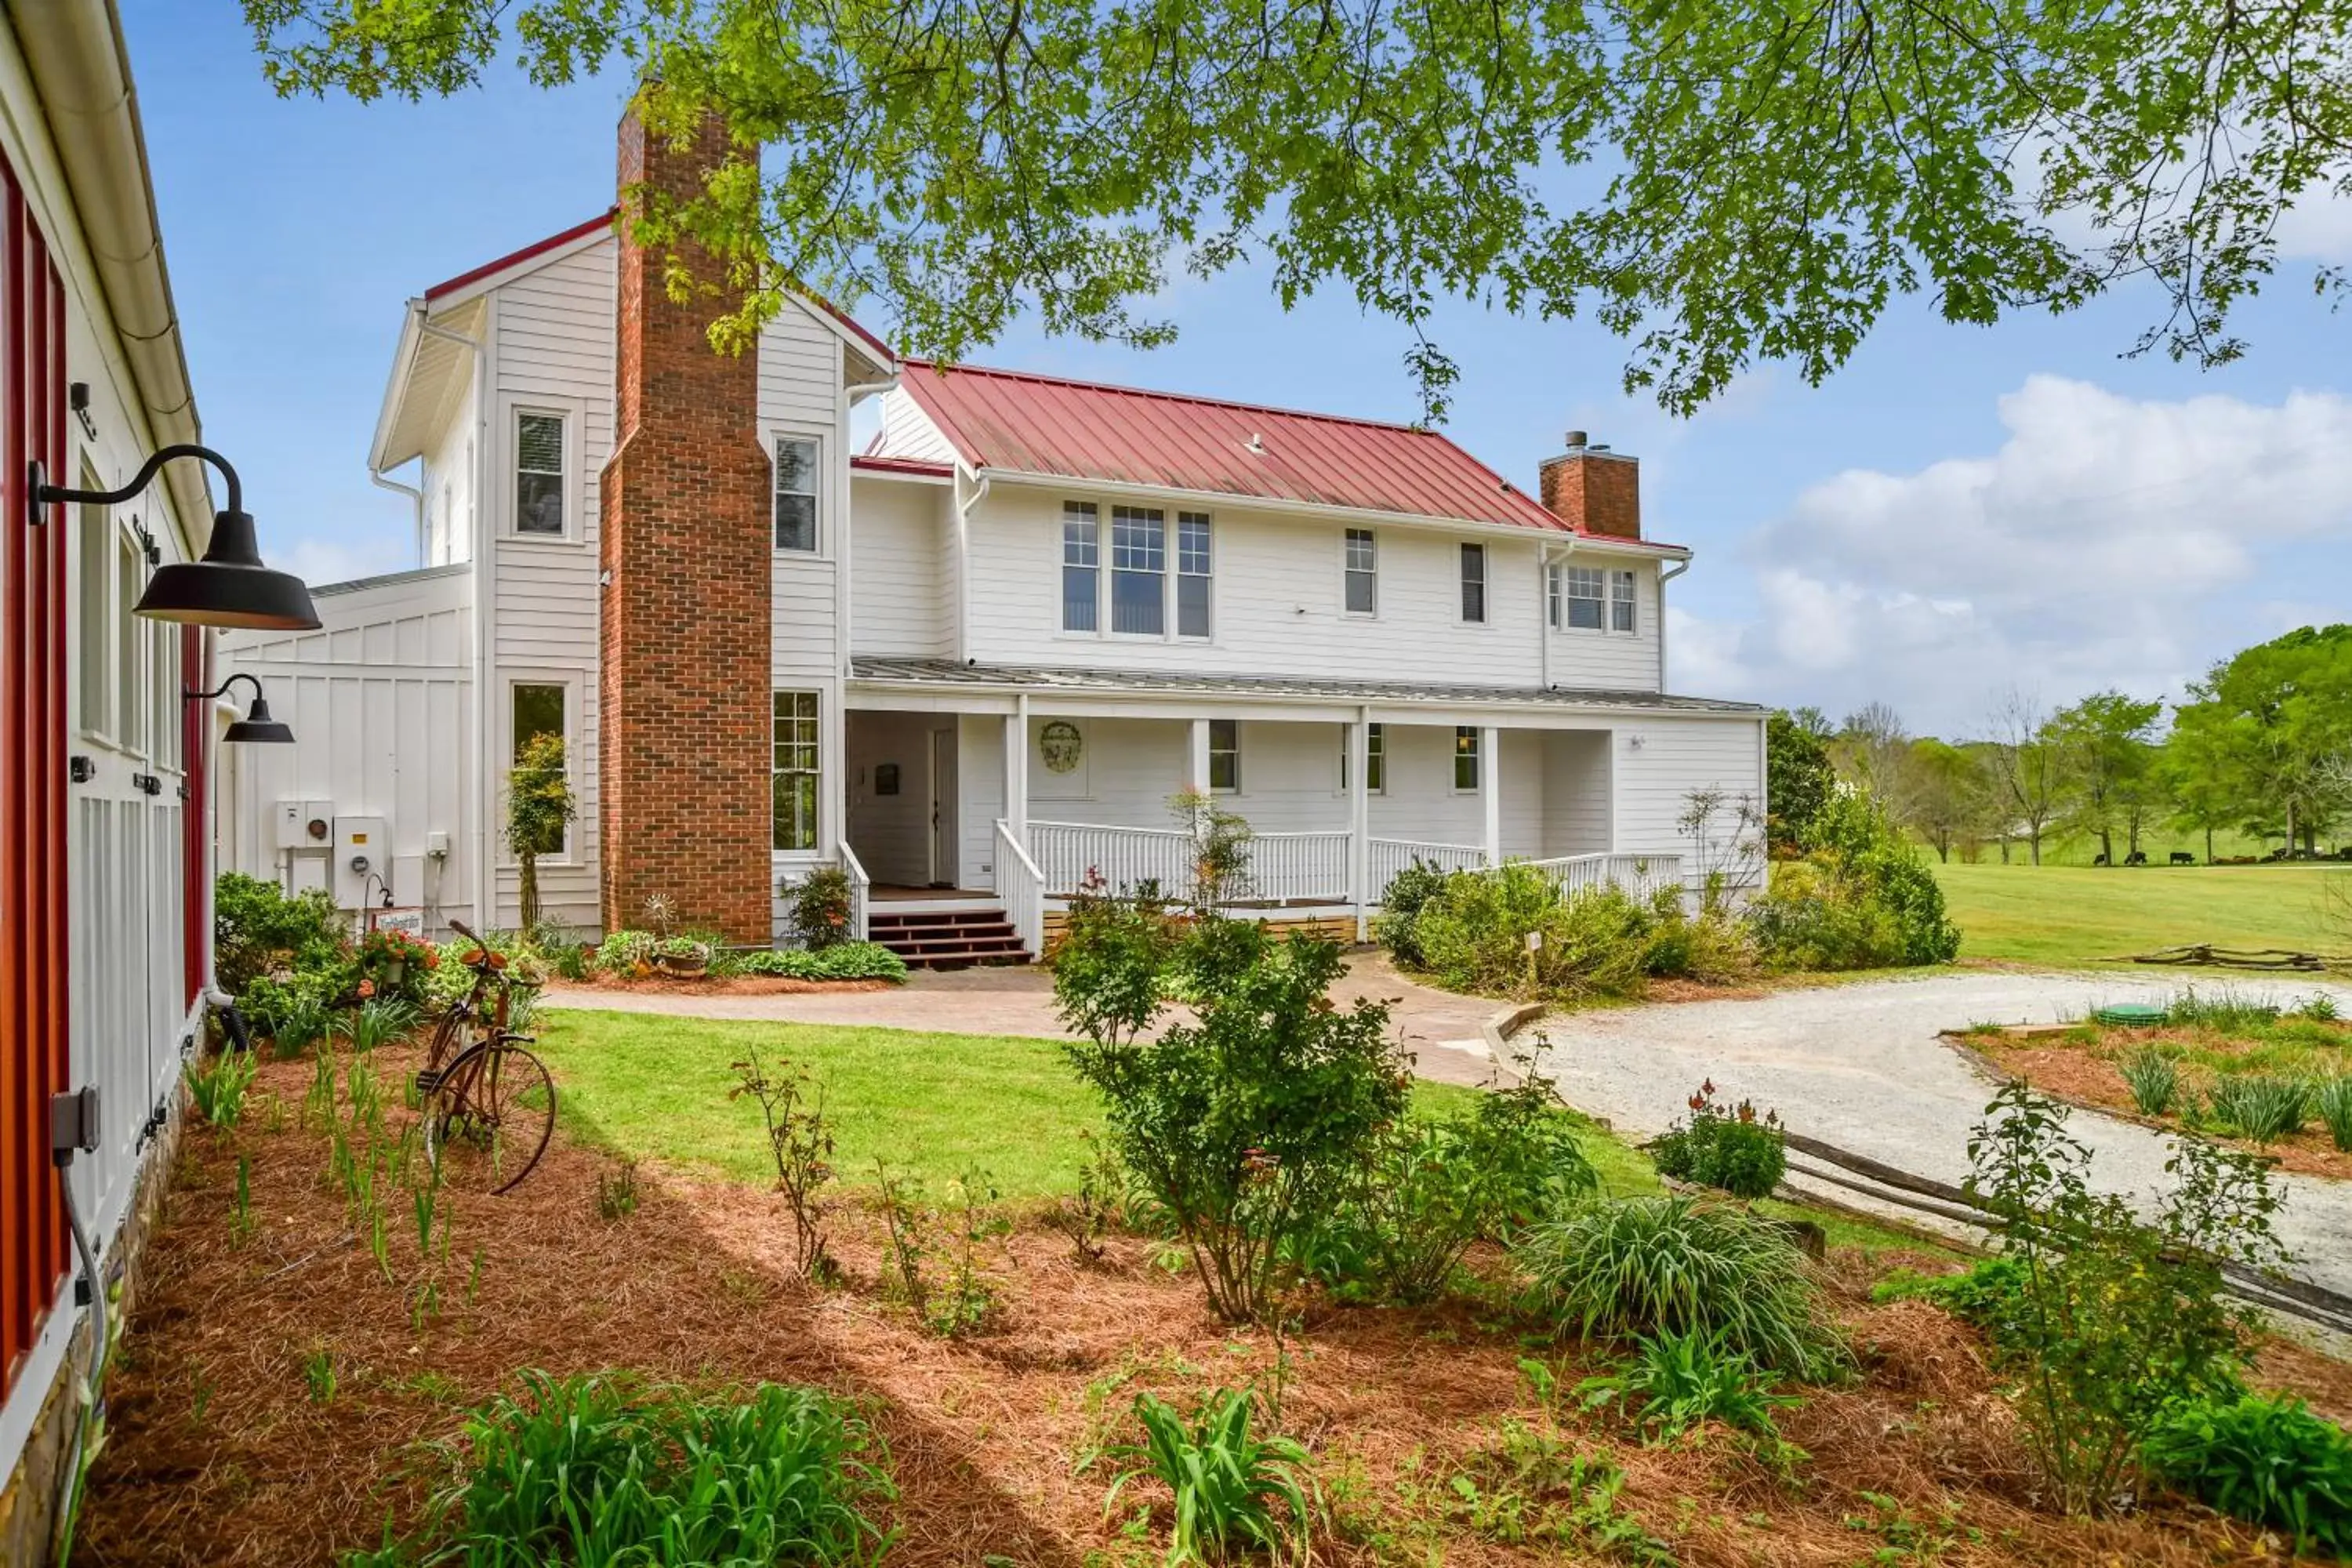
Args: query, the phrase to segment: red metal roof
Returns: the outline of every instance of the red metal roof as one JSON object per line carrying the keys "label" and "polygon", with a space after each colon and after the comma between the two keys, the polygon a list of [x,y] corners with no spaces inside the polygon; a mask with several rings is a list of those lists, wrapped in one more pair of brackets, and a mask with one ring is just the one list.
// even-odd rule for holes
{"label": "red metal roof", "polygon": [[428,300],[448,295],[560,247],[613,225],[619,209],[615,206],[581,224],[494,259],[427,289],[425,297]]}
{"label": "red metal roof", "polygon": [[1212,398],[1111,386],[1024,373],[903,361],[901,383],[970,466],[1391,513],[1445,518],[1570,533],[1563,521],[1438,433],[1399,425],[1270,408]]}
{"label": "red metal roof", "polygon": [[951,463],[911,458],[861,453],[851,456],[850,464],[853,471],[868,471],[932,478],[951,478],[956,470]]}

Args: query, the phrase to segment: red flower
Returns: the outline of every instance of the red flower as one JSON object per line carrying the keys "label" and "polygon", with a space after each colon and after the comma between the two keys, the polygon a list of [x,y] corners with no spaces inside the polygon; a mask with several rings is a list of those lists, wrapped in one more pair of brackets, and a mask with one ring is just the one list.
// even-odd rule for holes
{"label": "red flower", "polygon": [[358,994],[362,999],[372,998],[374,994],[374,986],[373,981],[362,977],[358,985]]}

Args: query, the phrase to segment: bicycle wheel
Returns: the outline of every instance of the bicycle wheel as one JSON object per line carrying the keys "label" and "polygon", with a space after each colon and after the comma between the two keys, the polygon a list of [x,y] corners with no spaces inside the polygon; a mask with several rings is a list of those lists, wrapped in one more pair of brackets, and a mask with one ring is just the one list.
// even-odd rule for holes
{"label": "bicycle wheel", "polygon": [[427,1100],[424,1119],[425,1152],[444,1184],[452,1189],[494,1195],[511,1189],[533,1170],[551,1139],[556,1115],[556,1089],[550,1073],[533,1054],[502,1037],[471,1047],[439,1074]]}

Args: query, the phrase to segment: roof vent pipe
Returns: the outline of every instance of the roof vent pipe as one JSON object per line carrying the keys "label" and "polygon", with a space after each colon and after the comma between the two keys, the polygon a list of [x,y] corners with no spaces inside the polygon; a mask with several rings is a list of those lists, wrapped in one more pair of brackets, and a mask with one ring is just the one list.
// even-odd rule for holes
{"label": "roof vent pipe", "polygon": [[1570,429],[1566,432],[1565,444],[1568,448],[1572,451],[1584,447],[1588,441],[1588,432],[1580,429]]}

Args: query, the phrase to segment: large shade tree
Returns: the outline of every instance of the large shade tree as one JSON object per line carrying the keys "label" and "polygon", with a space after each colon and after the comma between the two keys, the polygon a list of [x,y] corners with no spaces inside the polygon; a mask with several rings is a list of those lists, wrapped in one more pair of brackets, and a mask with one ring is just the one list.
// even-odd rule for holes
{"label": "large shade tree", "polygon": [[2352,624],[2304,628],[2234,654],[2189,688],[2190,700],[2177,707],[2172,744],[2184,791],[2194,800],[2236,801],[2242,824],[2252,832],[2284,835],[2292,848],[2314,849],[2319,834],[2352,808]]}
{"label": "large shade tree", "polygon": [[1334,288],[1396,322],[1429,416],[1441,417],[1454,367],[1425,331],[1441,299],[1468,298],[1548,318],[1591,313],[1631,343],[1623,381],[1687,412],[1759,361],[1788,361],[1814,381],[1841,365],[1897,297],[1921,293],[1954,322],[2076,306],[2126,279],[2154,281],[2137,347],[2215,364],[2242,352],[2230,315],[2276,266],[2278,220],[2298,200],[2352,186],[2352,0],[2125,0],[2055,6],[2032,0],[244,0],[271,79],[281,91],[418,98],[471,89],[509,62],[543,86],[623,63],[656,85],[638,95],[648,120],[678,131],[715,110],[739,138],[737,157],[697,201],[643,217],[654,243],[693,237],[757,285],[713,335],[738,346],[796,284],[848,302],[881,296],[907,349],[953,356],[996,337],[1025,308],[1055,330],[1148,344],[1171,330],[1150,312],[1172,267],[1204,274],[1262,258],[1283,301]]}

